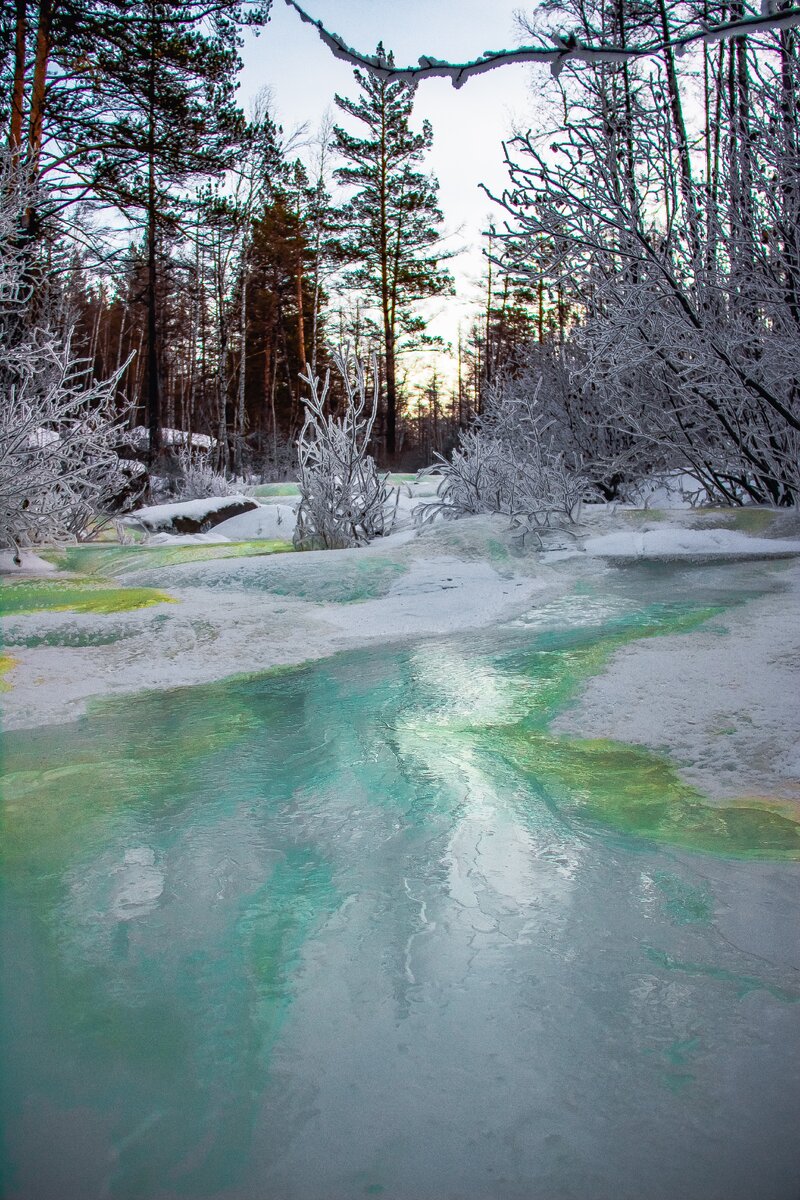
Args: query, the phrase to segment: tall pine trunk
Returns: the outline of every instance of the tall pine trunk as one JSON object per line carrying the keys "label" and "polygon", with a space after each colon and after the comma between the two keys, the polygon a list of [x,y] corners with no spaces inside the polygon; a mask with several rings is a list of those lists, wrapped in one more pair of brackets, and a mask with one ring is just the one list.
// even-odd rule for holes
{"label": "tall pine trunk", "polygon": [[14,72],[11,101],[11,114],[9,136],[9,146],[15,161],[18,159],[22,143],[23,109],[24,103],[26,32],[26,0],[16,0],[15,13],[15,35]]}
{"label": "tall pine trunk", "polygon": [[159,374],[157,256],[157,218],[153,159],[151,154],[148,173],[147,242],[147,275],[146,298],[147,324],[147,391],[146,406],[149,434],[149,446],[151,463],[160,456],[162,449],[161,424],[161,402]]}
{"label": "tall pine trunk", "polygon": [[38,18],[36,45],[29,123],[29,151],[31,166],[34,175],[38,170],[42,143],[47,73],[51,44],[52,0],[40,0]]}
{"label": "tall pine trunk", "polygon": [[146,218],[147,254],[146,310],[147,342],[147,393],[146,406],[149,435],[149,453],[151,464],[160,457],[162,450],[161,423],[161,402],[159,372],[157,258],[157,194],[155,172],[155,90],[157,62],[155,44],[156,38],[155,7],[151,0],[150,9],[150,54],[148,68],[148,129],[147,140],[148,184]]}

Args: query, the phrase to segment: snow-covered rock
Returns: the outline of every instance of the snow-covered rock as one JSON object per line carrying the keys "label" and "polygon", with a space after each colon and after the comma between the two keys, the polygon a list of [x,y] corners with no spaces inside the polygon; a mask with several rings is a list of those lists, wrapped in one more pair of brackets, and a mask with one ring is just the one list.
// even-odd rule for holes
{"label": "snow-covered rock", "polygon": [[259,506],[255,509],[230,518],[218,525],[215,532],[231,540],[256,540],[260,539],[292,541],[296,521],[295,508],[290,505],[277,503]]}
{"label": "snow-covered rock", "polygon": [[125,524],[140,526],[151,532],[163,531],[185,534],[202,533],[232,518],[248,512],[259,507],[256,501],[242,494],[141,507],[123,519]]}

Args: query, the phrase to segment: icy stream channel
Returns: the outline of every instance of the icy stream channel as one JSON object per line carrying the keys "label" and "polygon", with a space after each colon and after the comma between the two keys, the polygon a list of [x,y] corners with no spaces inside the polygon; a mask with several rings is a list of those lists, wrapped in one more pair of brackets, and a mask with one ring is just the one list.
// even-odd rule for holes
{"label": "icy stream channel", "polygon": [[763,797],[717,806],[679,780],[671,763],[640,749],[552,734],[548,725],[621,643],[715,622],[726,607],[768,585],[750,564],[684,571],[680,589],[670,568],[630,567],[602,596],[584,588],[502,631],[338,656],[307,667],[96,705],[80,723],[9,734],[4,740],[2,894],[4,1163],[1,1193],[8,1200],[349,1200],[369,1196],[412,1200],[796,1200],[800,1024],[798,813]]}

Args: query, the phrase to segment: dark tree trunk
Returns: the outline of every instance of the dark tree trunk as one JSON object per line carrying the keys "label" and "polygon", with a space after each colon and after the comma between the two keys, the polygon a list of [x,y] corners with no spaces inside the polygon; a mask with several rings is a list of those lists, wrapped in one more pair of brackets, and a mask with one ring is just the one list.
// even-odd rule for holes
{"label": "dark tree trunk", "polygon": [[162,450],[161,425],[161,401],[159,371],[157,262],[157,201],[155,171],[155,88],[157,64],[155,47],[156,31],[154,7],[151,2],[150,23],[150,54],[148,88],[148,186],[147,209],[147,277],[146,298],[147,320],[147,393],[146,406],[149,435],[149,457],[152,464],[159,458]]}
{"label": "dark tree trunk", "polygon": [[157,459],[162,449],[161,426],[161,402],[159,372],[157,292],[157,263],[155,202],[151,188],[151,196],[148,207],[148,222],[147,237],[148,259],[146,299],[147,317],[147,387],[146,406],[149,434],[149,445],[151,462]]}
{"label": "dark tree trunk", "polygon": [[389,458],[395,455],[397,444],[397,401],[395,347],[395,334],[390,322],[387,318],[384,323],[385,345],[386,412],[386,453]]}

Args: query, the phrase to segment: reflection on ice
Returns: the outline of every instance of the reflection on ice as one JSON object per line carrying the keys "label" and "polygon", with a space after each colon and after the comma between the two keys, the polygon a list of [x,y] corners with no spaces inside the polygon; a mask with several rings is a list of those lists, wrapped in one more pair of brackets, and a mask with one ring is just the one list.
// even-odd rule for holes
{"label": "reflection on ice", "polygon": [[116,919],[122,921],[131,920],[145,915],[153,910],[164,889],[164,874],[155,864],[156,860],[155,852],[150,847],[138,847],[125,851],[123,865],[115,870],[117,880],[114,890],[111,911]]}
{"label": "reflection on ice", "polygon": [[[77,725],[7,738],[3,866],[2,960],[10,963],[2,1038],[8,1200],[186,1200],[351,1200],[362,1195],[470,1200],[676,1200],[794,1200],[799,1082],[789,1052],[800,1036],[796,874],[789,817],[739,816],[738,836],[759,840],[763,861],[748,861],[718,839],[727,815],[674,788],[669,765],[646,754],[552,735],[547,721],[624,640],[702,618],[652,603],[561,634],[557,626],[343,657],[294,671],[108,705]],[[655,575],[641,585],[649,600],[662,584]]]}

